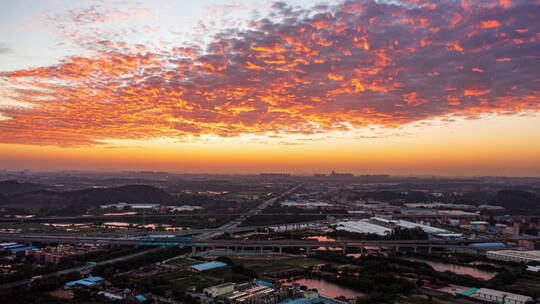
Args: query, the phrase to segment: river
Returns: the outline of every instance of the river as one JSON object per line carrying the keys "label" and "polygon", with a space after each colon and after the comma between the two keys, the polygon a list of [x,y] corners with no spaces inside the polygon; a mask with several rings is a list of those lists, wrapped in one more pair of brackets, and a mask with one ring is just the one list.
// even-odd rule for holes
{"label": "river", "polygon": [[482,270],[472,267],[463,266],[451,264],[435,261],[412,258],[404,258],[407,260],[418,262],[422,262],[427,264],[431,266],[435,270],[441,272],[449,271],[458,274],[465,275],[469,275],[476,278],[481,279],[488,280],[494,277],[497,274],[494,272],[490,272]]}

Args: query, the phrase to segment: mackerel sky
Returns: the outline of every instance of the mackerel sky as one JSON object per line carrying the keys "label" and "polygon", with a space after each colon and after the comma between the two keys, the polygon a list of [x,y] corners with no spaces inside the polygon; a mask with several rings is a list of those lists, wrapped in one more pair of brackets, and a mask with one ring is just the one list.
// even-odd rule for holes
{"label": "mackerel sky", "polygon": [[[187,143],[207,148],[232,145],[237,142],[260,145],[297,146],[340,140],[340,147],[362,149],[362,142],[372,155],[383,147],[369,148],[371,141],[383,139],[397,148],[401,137],[427,136],[429,141],[465,126],[501,134],[500,128],[507,124],[515,125],[534,142],[540,138],[533,132],[540,125],[537,113],[540,108],[540,0],[464,1],[400,0],[296,1],[117,1],[113,0],[91,1],[29,1],[0,2],[0,143],[8,150],[21,146],[45,149],[68,149],[77,158],[76,149],[107,149],[131,147],[181,149]],[[463,133],[462,145],[480,153],[488,147],[477,148]],[[442,169],[456,162],[466,168],[462,160],[441,157]],[[518,155],[516,162],[520,168],[537,159]],[[439,135],[425,133],[428,128],[441,128]],[[494,138],[495,141],[508,142],[507,138]],[[510,166],[507,172],[522,172]]]}

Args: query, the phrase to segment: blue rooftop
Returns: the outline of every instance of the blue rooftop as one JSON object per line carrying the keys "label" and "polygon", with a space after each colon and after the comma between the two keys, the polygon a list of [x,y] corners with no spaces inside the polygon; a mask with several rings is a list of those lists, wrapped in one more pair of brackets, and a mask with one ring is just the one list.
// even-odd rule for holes
{"label": "blue rooftop", "polygon": [[203,271],[217,268],[227,266],[227,264],[219,261],[214,261],[210,262],[189,266],[192,268],[198,271]]}
{"label": "blue rooftop", "polygon": [[97,276],[92,276],[94,277],[89,277],[85,279],[82,280],[93,282],[97,282],[105,280],[104,279],[104,278]]}
{"label": "blue rooftop", "polygon": [[506,246],[504,243],[500,242],[495,242],[491,243],[473,243],[469,244],[469,246],[474,247],[490,247],[505,248]]}
{"label": "blue rooftop", "polygon": [[320,296],[316,298],[313,298],[311,301],[306,298],[290,299],[288,299],[278,303],[279,304],[314,304],[318,303],[325,304],[331,304],[332,300],[328,298]]}
{"label": "blue rooftop", "polygon": [[272,287],[274,285],[270,282],[264,281],[262,280],[260,280],[256,282],[258,283],[256,284],[268,287]]}
{"label": "blue rooftop", "polygon": [[12,253],[15,252],[23,251],[28,250],[38,250],[38,248],[33,246],[25,246],[23,247],[9,248],[8,250],[12,252]]}
{"label": "blue rooftop", "polygon": [[69,282],[65,284],[66,286],[71,287],[76,286],[74,285],[90,286],[94,286],[96,283],[105,280],[101,277],[90,277],[83,279]]}
{"label": "blue rooftop", "polygon": [[134,297],[141,302],[143,302],[147,300],[148,299],[144,296],[142,295],[138,295]]}
{"label": "blue rooftop", "polygon": [[278,303],[279,304],[310,304],[310,301],[308,299],[304,298],[301,298],[297,299],[288,299]]}
{"label": "blue rooftop", "polygon": [[332,300],[328,298],[320,296],[319,297],[312,299],[311,303],[316,303],[331,304],[332,302]]}

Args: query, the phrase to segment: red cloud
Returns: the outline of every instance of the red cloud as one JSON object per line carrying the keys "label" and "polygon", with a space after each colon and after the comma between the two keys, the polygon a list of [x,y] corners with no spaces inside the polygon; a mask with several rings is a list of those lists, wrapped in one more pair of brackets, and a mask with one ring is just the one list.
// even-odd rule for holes
{"label": "red cloud", "polygon": [[[526,0],[487,5],[482,1],[432,3],[428,1],[410,1],[404,5],[388,4],[367,0],[352,0],[336,6],[319,6],[313,10],[293,8],[281,3],[275,5],[271,17],[252,20],[250,29],[228,30],[214,35],[207,47],[176,45],[158,51],[143,45],[130,45],[121,41],[101,41],[92,48],[97,51],[93,57],[68,57],[57,65],[2,73],[8,93],[2,94],[14,100],[34,104],[32,108],[4,108],[0,111],[12,119],[0,121],[0,143],[67,145],[92,145],[108,139],[146,139],[160,137],[180,137],[208,134],[223,136],[254,134],[273,136],[287,134],[311,134],[376,125],[395,127],[412,122],[447,115],[475,116],[484,113],[515,113],[540,110],[537,55],[540,7]],[[478,23],[496,19],[498,27],[489,21],[490,31],[478,31]]]}

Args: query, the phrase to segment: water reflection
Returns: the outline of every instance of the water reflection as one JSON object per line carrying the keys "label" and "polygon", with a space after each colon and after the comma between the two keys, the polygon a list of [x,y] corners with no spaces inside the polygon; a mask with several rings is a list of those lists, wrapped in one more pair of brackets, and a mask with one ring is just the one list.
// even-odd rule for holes
{"label": "water reflection", "polygon": [[315,240],[323,242],[323,241],[326,242],[336,241],[336,239],[330,238],[326,236],[308,236],[310,237],[306,237],[303,239],[311,240]]}
{"label": "water reflection", "polygon": [[441,272],[449,271],[458,274],[465,275],[469,275],[473,277],[481,279],[488,280],[494,277],[497,273],[481,270],[476,268],[450,264],[434,261],[425,260],[412,258],[404,258],[407,260],[425,263],[429,265],[435,270]]}
{"label": "water reflection", "polygon": [[317,289],[318,293],[322,296],[329,298],[333,298],[341,296],[345,296],[347,298],[353,298],[359,297],[365,294],[358,292],[351,289],[341,287],[333,283],[324,280],[316,279],[298,279],[291,282],[282,283],[287,286],[297,283],[305,286],[309,289]]}

